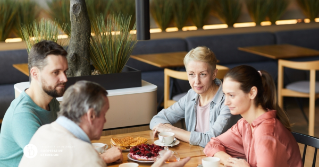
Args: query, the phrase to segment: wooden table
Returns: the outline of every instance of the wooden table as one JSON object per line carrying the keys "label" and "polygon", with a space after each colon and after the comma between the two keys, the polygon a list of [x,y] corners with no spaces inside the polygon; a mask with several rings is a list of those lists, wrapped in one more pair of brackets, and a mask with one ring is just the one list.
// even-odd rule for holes
{"label": "wooden table", "polygon": [[[191,157],[191,160],[184,166],[187,167],[197,167],[198,164],[201,164],[201,159],[207,156],[203,153],[203,148],[199,146],[190,145],[189,143],[183,142],[181,141],[179,145],[172,147],[169,148],[170,150],[175,151],[179,154],[181,159],[188,157]],[[100,140],[93,140],[92,143],[106,143],[110,148],[110,139],[113,137],[121,138],[127,136],[136,137],[140,136],[141,137],[147,138],[149,144],[153,144],[157,139],[157,138],[154,139],[152,135],[152,131],[150,129],[149,131],[145,131],[130,133],[114,135],[105,136],[101,136]],[[127,156],[129,152],[123,152],[123,163],[130,162],[134,162],[127,158]],[[152,165],[151,163],[147,164],[139,163],[139,167],[148,167]],[[107,166],[110,167],[118,167],[119,164],[111,164]]]}
{"label": "wooden table", "polygon": [[239,50],[255,54],[263,56],[274,59],[285,59],[302,57],[319,56],[319,51],[311,49],[298,46],[296,46],[288,44],[282,44],[278,45],[268,45],[258,46],[244,47],[240,47],[238,48]]}
{"label": "wooden table", "polygon": [[165,53],[151,54],[135,55],[131,55],[131,58],[147,63],[161,68],[167,68],[180,67],[184,66],[183,60],[187,52],[172,52],[170,53]]}
{"label": "wooden table", "polygon": [[22,63],[24,64],[13,64],[13,67],[17,69],[26,75],[29,76],[29,72],[28,65],[27,63]]}

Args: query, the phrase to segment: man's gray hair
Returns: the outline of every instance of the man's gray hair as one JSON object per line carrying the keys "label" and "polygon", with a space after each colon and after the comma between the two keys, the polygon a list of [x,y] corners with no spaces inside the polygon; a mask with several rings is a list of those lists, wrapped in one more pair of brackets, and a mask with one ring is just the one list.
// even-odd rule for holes
{"label": "man's gray hair", "polygon": [[93,82],[87,81],[78,81],[67,89],[63,96],[63,100],[60,105],[60,110],[59,114],[68,118],[74,122],[78,124],[81,122],[81,117],[86,114],[88,110],[92,108],[94,111],[96,116],[99,117],[100,113],[101,110],[105,103],[104,97],[108,96],[107,95],[107,91],[102,87],[98,84]]}

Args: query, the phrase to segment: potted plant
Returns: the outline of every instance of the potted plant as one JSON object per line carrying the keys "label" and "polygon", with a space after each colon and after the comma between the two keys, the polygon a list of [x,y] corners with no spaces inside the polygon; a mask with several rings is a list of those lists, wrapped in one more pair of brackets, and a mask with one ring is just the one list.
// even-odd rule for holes
{"label": "potted plant", "polygon": [[182,31],[183,26],[184,27],[187,20],[188,19],[191,7],[192,0],[174,0],[173,9],[174,17],[174,21],[179,31]]}
{"label": "potted plant", "polygon": [[246,3],[249,14],[252,19],[256,24],[256,26],[260,26],[262,21],[264,21],[266,18],[267,17],[270,5],[270,0],[246,0]]}
{"label": "potted plant", "polygon": [[172,4],[173,4],[171,0],[151,0],[150,3],[150,12],[151,14],[158,26],[162,31],[163,32],[165,32],[168,26],[172,19]]}
{"label": "potted plant", "polygon": [[241,8],[242,4],[241,4],[240,0],[214,0],[212,5],[213,13],[222,21],[230,27],[233,27],[234,24],[238,19],[241,13]]}
{"label": "potted plant", "polygon": [[0,41],[5,41],[8,36],[13,29],[16,16],[18,10],[16,2],[8,0],[4,0],[0,1]]}
{"label": "potted plant", "polygon": [[208,0],[192,0],[191,20],[197,28],[198,29],[203,29],[203,27],[208,17],[210,10],[210,1]]}
{"label": "potted plant", "polygon": [[272,10],[269,10],[268,17],[272,25],[275,25],[277,20],[281,19],[280,18],[283,14],[287,8],[290,2],[290,0],[270,0],[270,9]]}
{"label": "potted plant", "polygon": [[298,4],[302,10],[305,16],[309,18],[310,20],[310,22],[315,22],[315,18],[318,16],[319,12],[319,1],[317,0],[297,0]]}

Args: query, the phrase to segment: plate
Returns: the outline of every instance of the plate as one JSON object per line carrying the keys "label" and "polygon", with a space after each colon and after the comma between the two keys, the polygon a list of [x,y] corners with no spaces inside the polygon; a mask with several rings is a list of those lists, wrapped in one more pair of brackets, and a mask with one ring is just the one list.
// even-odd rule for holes
{"label": "plate", "polygon": [[163,143],[159,140],[154,141],[154,144],[160,146],[168,146],[172,147],[177,145],[181,142],[175,138],[173,142],[171,144],[167,144],[169,145]]}
{"label": "plate", "polygon": [[143,163],[154,163],[154,161],[141,160],[137,160],[131,157],[130,154],[127,154],[128,159],[129,159],[136,162]]}

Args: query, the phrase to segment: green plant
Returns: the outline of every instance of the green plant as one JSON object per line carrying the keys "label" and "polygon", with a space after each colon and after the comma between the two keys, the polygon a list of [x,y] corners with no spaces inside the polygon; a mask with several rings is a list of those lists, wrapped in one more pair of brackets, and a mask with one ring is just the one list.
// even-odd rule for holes
{"label": "green plant", "polygon": [[94,22],[93,27],[94,36],[91,37],[90,42],[90,57],[96,70],[98,70],[101,74],[120,73],[128,60],[133,49],[137,41],[134,36],[130,34],[130,30],[129,26],[130,24],[131,16],[127,16],[120,14],[116,15],[111,15],[107,17],[107,21],[106,24],[103,16],[98,17],[90,21]]}
{"label": "green plant", "polygon": [[151,0],[150,3],[150,12],[155,21],[162,31],[165,31],[172,19],[172,12],[173,8],[172,6],[173,2],[170,0]]}
{"label": "green plant", "polygon": [[256,26],[262,25],[261,24],[261,22],[264,21],[268,14],[269,9],[270,5],[270,0],[246,0],[246,3],[250,16],[252,19],[256,24]]}
{"label": "green plant", "polygon": [[214,0],[213,3],[212,7],[213,11],[221,21],[222,21],[229,26],[227,27],[233,27],[233,25],[238,19],[241,13],[241,9],[242,5],[240,0]]}
{"label": "green plant", "polygon": [[28,25],[33,23],[38,17],[40,12],[40,8],[37,4],[36,2],[28,0],[22,0],[24,1],[19,1],[18,6],[19,9],[18,10],[17,21],[15,25],[15,32],[18,36],[22,38],[21,30],[21,26],[24,25]]}
{"label": "green plant", "polygon": [[182,30],[183,26],[184,27],[187,20],[188,19],[191,7],[192,0],[173,0],[174,2],[173,7],[174,21],[178,29],[178,30]]}
{"label": "green plant", "polygon": [[8,36],[13,29],[14,28],[14,24],[18,10],[17,5],[15,1],[6,0],[2,0],[1,2],[0,0],[0,41],[5,41]]}
{"label": "green plant", "polygon": [[[27,48],[28,53],[34,44],[39,42],[42,40],[48,40],[56,42],[58,42],[59,26],[57,23],[47,20],[43,19],[39,22],[35,21],[32,23],[28,25],[22,25],[21,30],[23,40],[26,42]],[[64,27],[62,24],[62,29],[63,31]],[[61,43],[58,44],[62,45]]]}
{"label": "green plant", "polygon": [[136,21],[135,4],[135,0],[113,0],[112,6],[111,11],[112,9],[112,13],[117,14],[121,13],[121,14],[129,16],[132,16],[132,18],[130,22],[130,29],[133,29],[133,27]]}
{"label": "green plant", "polygon": [[197,28],[198,29],[202,29],[208,17],[210,10],[210,5],[209,7],[210,1],[208,0],[192,0],[192,7],[193,5],[191,16],[192,21]]}
{"label": "green plant", "polygon": [[270,9],[272,10],[269,10],[268,17],[272,25],[275,25],[276,21],[280,19],[280,18],[283,14],[287,8],[290,2],[290,0],[270,0]]}
{"label": "green plant", "polygon": [[88,13],[90,20],[92,20],[96,18],[101,16],[102,15],[105,20],[109,12],[111,4],[112,4],[113,0],[85,0],[88,12]]}
{"label": "green plant", "polygon": [[315,22],[315,18],[318,16],[319,12],[319,0],[297,0],[298,4],[302,10],[305,16],[310,19],[311,22]]}
{"label": "green plant", "polygon": [[71,35],[71,31],[70,12],[70,0],[54,0],[50,1],[47,1],[48,7],[49,5],[50,10],[49,14],[50,14],[52,20],[53,20],[58,24],[60,28],[64,27],[64,32],[69,36]]}

